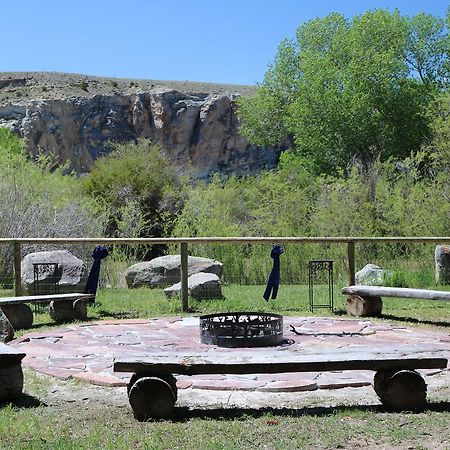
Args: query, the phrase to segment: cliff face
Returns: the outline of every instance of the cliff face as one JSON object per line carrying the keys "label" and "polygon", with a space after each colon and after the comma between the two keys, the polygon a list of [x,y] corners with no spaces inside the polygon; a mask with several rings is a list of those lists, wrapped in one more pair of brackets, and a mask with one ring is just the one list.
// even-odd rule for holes
{"label": "cliff face", "polygon": [[100,94],[36,100],[30,99],[0,104],[0,126],[6,126],[25,137],[30,153],[35,154],[41,151],[54,153],[61,164],[69,160],[71,168],[80,173],[89,171],[95,159],[111,150],[111,142],[129,142],[141,138],[148,138],[159,143],[168,157],[177,168],[193,171],[199,178],[215,171],[238,174],[254,173],[266,167],[274,167],[279,153],[273,149],[261,149],[249,144],[245,138],[239,135],[235,104],[236,94],[228,92],[214,93],[188,93],[169,88],[155,88],[145,92]]}

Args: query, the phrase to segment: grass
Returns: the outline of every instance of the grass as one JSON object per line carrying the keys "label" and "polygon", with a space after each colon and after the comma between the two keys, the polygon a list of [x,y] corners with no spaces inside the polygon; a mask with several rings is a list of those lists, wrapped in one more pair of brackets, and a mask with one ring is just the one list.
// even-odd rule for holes
{"label": "grass", "polygon": [[[341,406],[316,406],[322,404],[320,399],[308,405],[304,403],[296,409],[267,408],[263,409],[206,409],[180,410],[174,420],[142,423],[134,420],[128,407],[109,402],[110,388],[100,388],[104,394],[101,403],[86,394],[70,402],[57,398],[53,380],[27,369],[25,373],[25,392],[29,395],[14,405],[4,405],[0,410],[0,448],[17,449],[121,449],[138,448],[161,449],[242,449],[265,448],[270,449],[301,448],[322,449],[353,448],[450,448],[449,434],[450,410],[449,388],[444,389],[442,398],[429,405],[429,409],[419,414],[403,413],[386,413],[379,405],[359,406],[350,404]],[[191,314],[195,315],[234,310],[271,311],[286,315],[339,317],[344,314],[345,297],[335,290],[335,312],[325,309],[309,312],[308,288],[304,285],[285,285],[280,287],[279,297],[266,303],[262,298],[263,286],[224,285],[223,290],[225,300],[190,301]],[[94,306],[89,307],[89,317],[96,319],[182,315],[180,299],[167,299],[162,289],[100,289]],[[422,326],[448,331],[450,324],[450,303],[402,299],[385,299],[384,316],[378,319],[408,325]],[[34,328],[55,327],[45,310],[36,314]],[[61,381],[59,389],[69,394],[87,388],[81,383]],[[326,301],[326,286],[318,286],[315,292],[318,302]],[[334,403],[343,405],[339,399]]]}
{"label": "grass", "polygon": [[[198,300],[189,299],[190,313],[182,313],[181,302],[180,298],[167,299],[162,289],[139,288],[130,290],[125,288],[109,289],[102,289],[98,292],[95,305],[90,307],[88,312],[90,319],[118,319],[156,317],[160,316],[197,315],[228,311],[261,311],[279,313],[284,315],[309,316],[347,317],[345,311],[345,296],[340,294],[340,286],[335,287],[334,300],[334,311],[325,308],[317,309],[310,313],[308,286],[304,285],[281,285],[277,299],[266,302],[262,297],[265,286],[224,285],[223,289],[224,299]],[[411,326],[421,326],[445,329],[450,328],[450,302],[444,302],[408,299],[384,298],[383,315],[379,318],[370,320],[387,320],[400,324]],[[49,317],[45,308],[40,310],[35,314],[34,327],[57,326]],[[314,298],[320,304],[326,304],[328,300],[328,293],[327,286],[320,285],[315,287]],[[12,294],[2,291],[3,296]]]}
{"label": "grass", "polygon": [[419,414],[401,413],[392,414],[384,412],[376,406],[361,407],[353,406],[274,410],[194,410],[181,414],[173,420],[142,423],[135,421],[126,407],[114,406],[109,408],[84,401],[60,408],[54,408],[43,405],[30,408],[5,407],[0,410],[0,448],[16,449],[29,448],[68,449],[121,449],[138,448],[161,449],[249,449],[264,448],[269,449],[304,448],[317,449],[402,447],[400,448],[449,448],[448,427],[450,416],[449,403],[435,404],[434,408]]}

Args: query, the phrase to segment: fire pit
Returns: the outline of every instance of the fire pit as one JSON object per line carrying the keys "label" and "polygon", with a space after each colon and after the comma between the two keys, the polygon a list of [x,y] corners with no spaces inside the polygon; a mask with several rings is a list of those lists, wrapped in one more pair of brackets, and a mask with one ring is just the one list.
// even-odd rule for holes
{"label": "fire pit", "polygon": [[248,347],[276,346],[283,343],[283,316],[277,314],[267,313],[241,312],[234,312],[230,313],[225,313],[205,315],[200,317],[200,332],[201,342],[205,344],[211,344],[229,348]]}

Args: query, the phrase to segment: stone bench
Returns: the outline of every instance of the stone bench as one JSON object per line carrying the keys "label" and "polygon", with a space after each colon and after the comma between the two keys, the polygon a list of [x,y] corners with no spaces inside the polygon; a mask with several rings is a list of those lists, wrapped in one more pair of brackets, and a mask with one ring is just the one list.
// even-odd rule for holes
{"label": "stone bench", "polygon": [[33,322],[33,312],[28,304],[50,304],[50,314],[51,318],[57,321],[79,319],[84,321],[87,317],[87,302],[95,298],[95,294],[71,293],[64,294],[36,295],[27,296],[7,297],[0,297],[0,307],[10,322],[14,329],[26,329],[31,327]]}
{"label": "stone bench", "polygon": [[116,357],[114,361],[114,372],[134,372],[127,389],[130,404],[137,420],[145,420],[152,418],[167,418],[172,414],[177,397],[176,380],[172,374],[188,375],[209,374],[244,374],[360,370],[369,370],[376,371],[374,379],[374,388],[382,403],[391,410],[414,409],[422,407],[426,400],[426,385],[424,379],[415,369],[444,369],[447,365],[447,359],[442,357],[437,350],[408,346],[389,353],[365,347],[349,350],[338,349],[316,353],[299,350],[295,352],[283,352],[266,349],[252,352],[236,350],[230,353],[217,352],[181,353],[162,353],[140,357],[134,356]]}
{"label": "stone bench", "polygon": [[375,286],[356,285],[343,288],[341,293],[350,297],[347,300],[346,309],[349,314],[356,316],[376,316],[382,313],[382,297],[390,297],[416,299],[434,300],[439,301],[450,301],[450,291],[444,291],[391,287]]}
{"label": "stone bench", "polygon": [[0,343],[0,402],[13,400],[22,393],[23,385],[23,374],[21,364],[22,359],[25,357],[25,353],[19,352],[3,343]]}

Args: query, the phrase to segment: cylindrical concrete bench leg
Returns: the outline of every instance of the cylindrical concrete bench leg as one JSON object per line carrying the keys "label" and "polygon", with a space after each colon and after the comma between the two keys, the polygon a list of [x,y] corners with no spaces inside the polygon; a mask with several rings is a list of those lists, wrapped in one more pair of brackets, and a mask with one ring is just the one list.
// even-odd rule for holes
{"label": "cylindrical concrete bench leg", "polygon": [[129,401],[134,413],[135,418],[140,421],[151,419],[157,419],[168,418],[172,414],[177,397],[176,379],[170,375],[161,377],[141,375],[137,374],[132,377],[128,386],[128,391]]}
{"label": "cylindrical concrete bench leg", "polygon": [[347,298],[346,309],[347,313],[351,315],[358,316],[380,316],[382,309],[382,299],[379,297],[371,297],[367,296],[363,297],[358,295],[352,295]]}
{"label": "cylindrical concrete bench leg", "polygon": [[10,362],[2,361],[0,364],[0,402],[13,400],[17,397],[22,393],[23,385],[23,373],[22,371],[21,362],[13,361],[15,362]]}
{"label": "cylindrical concrete bench leg", "polygon": [[51,301],[49,308],[49,312],[52,319],[56,321],[68,321],[76,319],[81,320],[85,320],[87,317],[87,308],[86,303],[83,299],[79,299],[74,301]]}
{"label": "cylindrical concrete bench leg", "polygon": [[419,373],[414,370],[406,369],[404,370],[380,370],[375,375],[373,384],[375,391],[383,404],[387,409],[396,411],[407,410],[415,410],[423,408],[426,402],[426,397],[427,389],[425,381]]}
{"label": "cylindrical concrete bench leg", "polygon": [[22,303],[7,305],[2,305],[2,309],[12,326],[15,330],[32,328],[33,320],[33,313],[30,307],[26,304]]}

